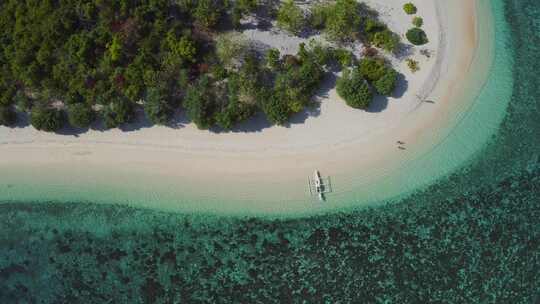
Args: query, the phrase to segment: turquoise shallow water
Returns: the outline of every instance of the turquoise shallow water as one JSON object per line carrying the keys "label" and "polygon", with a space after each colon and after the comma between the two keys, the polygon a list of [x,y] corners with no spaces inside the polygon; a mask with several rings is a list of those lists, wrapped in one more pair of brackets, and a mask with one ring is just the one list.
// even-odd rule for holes
{"label": "turquoise shallow water", "polygon": [[[502,62],[511,64],[512,90],[502,122],[476,152],[448,176],[421,190],[381,207],[301,219],[277,220],[196,216],[135,209],[116,205],[7,203],[0,206],[0,299],[1,303],[343,303],[538,303],[540,299],[540,122],[540,37],[540,3],[535,0],[491,0],[495,20],[509,26],[499,28],[495,35],[504,35],[496,50],[505,57]],[[471,121],[470,132],[449,135],[463,141],[463,149],[481,121]],[[495,86],[493,91],[483,91],[492,98],[499,98],[503,89]],[[494,70],[501,59],[500,54],[495,61]],[[487,107],[483,115],[493,115]]]}

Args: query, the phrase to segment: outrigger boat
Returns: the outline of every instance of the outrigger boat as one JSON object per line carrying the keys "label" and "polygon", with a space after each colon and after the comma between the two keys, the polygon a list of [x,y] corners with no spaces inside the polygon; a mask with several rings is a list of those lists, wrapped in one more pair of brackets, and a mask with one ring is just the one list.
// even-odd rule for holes
{"label": "outrigger boat", "polygon": [[314,179],[308,178],[308,182],[310,193],[313,197],[313,195],[317,195],[320,201],[325,201],[325,194],[328,193],[332,192],[331,182],[330,181],[330,177],[324,178],[322,178],[318,170],[315,170],[313,178]]}

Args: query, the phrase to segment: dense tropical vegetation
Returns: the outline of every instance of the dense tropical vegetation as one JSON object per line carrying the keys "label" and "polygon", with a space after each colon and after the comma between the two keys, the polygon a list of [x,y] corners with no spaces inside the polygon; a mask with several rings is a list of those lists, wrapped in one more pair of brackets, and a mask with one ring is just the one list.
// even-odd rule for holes
{"label": "dense tropical vegetation", "polygon": [[0,106],[0,126],[12,126],[16,121],[16,116],[15,112],[11,108],[3,106]]}
{"label": "dense tropical vegetation", "polygon": [[[237,122],[247,118],[256,109],[274,110],[273,103],[264,104],[265,99],[258,98],[261,90],[273,95],[273,85],[265,86],[251,80],[269,73],[264,67],[231,67],[225,70],[220,66],[227,64],[220,59],[213,36],[219,23],[232,18],[233,12],[243,14],[256,8],[257,1],[239,1],[232,3],[217,1],[187,1],[176,3],[165,1],[115,2],[70,0],[61,2],[47,1],[32,2],[6,1],[1,4],[0,20],[3,30],[0,34],[1,45],[0,62],[2,67],[0,88],[3,124],[13,124],[13,109],[23,112],[31,111],[31,122],[36,128],[48,131],[57,131],[64,123],[65,117],[72,126],[86,128],[91,126],[96,117],[101,116],[107,129],[117,127],[135,120],[138,107],[142,109],[153,124],[168,124],[179,105],[183,103],[189,116],[202,128],[218,124],[229,129]],[[286,76],[276,78],[287,84],[286,71],[301,68],[303,64],[300,60],[297,66],[292,65],[279,72]],[[205,87],[199,94],[193,94],[193,89]],[[311,94],[312,90],[301,90],[300,94]],[[310,99],[311,95],[305,95],[302,100]],[[245,75],[251,68],[253,75]],[[264,63],[258,60],[255,65]],[[287,119],[280,119],[281,124]]]}
{"label": "dense tropical vegetation", "polygon": [[92,108],[86,103],[76,103],[68,106],[68,120],[71,125],[75,127],[82,128],[88,128],[91,124],[94,119],[94,112]]}
{"label": "dense tropical vegetation", "polygon": [[[47,131],[57,131],[67,124],[84,129],[94,126],[96,119],[101,120],[105,128],[115,128],[134,121],[143,112],[152,124],[169,125],[178,109],[184,109],[188,117],[203,129],[216,127],[228,130],[262,110],[273,124],[286,124],[291,116],[309,105],[331,61],[337,61],[343,68],[353,65],[356,59],[351,53],[343,49],[303,46],[298,54],[282,56],[278,50],[270,50],[265,54],[255,50],[239,34],[229,34],[227,24],[237,27],[243,16],[254,11],[260,3],[255,0],[221,1],[164,1],[160,0],[126,1],[72,0],[60,1],[21,1],[10,0],[0,3],[0,90],[1,124],[13,125],[17,117],[14,111],[28,113],[35,128]],[[339,0],[314,6],[311,12],[305,12],[291,1],[285,2],[277,10],[277,24],[296,34],[308,25],[323,30],[331,40],[342,42],[360,39],[392,53],[399,47],[399,37],[376,19],[376,15],[365,6],[353,0]],[[387,85],[379,91],[388,92],[392,87]],[[382,84],[371,86],[382,88]]]}
{"label": "dense tropical vegetation", "polygon": [[277,22],[278,26],[294,34],[298,34],[304,29],[306,19],[303,12],[301,8],[296,5],[293,0],[286,0],[280,7],[277,14]]}
{"label": "dense tropical vegetation", "polygon": [[365,58],[360,60],[359,64],[351,69],[344,70],[342,77],[337,80],[337,93],[352,107],[362,109],[367,109],[371,103],[375,93],[385,96],[391,96],[396,86],[398,74],[397,71],[382,59],[378,58]]}
{"label": "dense tropical vegetation", "polygon": [[64,121],[63,117],[63,113],[57,109],[53,108],[49,108],[42,105],[37,105],[32,108],[31,115],[31,123],[37,130],[41,130],[45,131],[50,132],[58,131],[63,125]]}

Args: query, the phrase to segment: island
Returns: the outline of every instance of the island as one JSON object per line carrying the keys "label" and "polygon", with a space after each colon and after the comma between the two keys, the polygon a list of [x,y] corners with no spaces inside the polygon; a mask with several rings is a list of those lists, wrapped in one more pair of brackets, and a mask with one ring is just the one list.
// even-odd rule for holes
{"label": "island", "polygon": [[[460,164],[459,160],[441,165],[419,165],[423,170],[402,169],[416,160],[423,159],[443,141],[475,99],[486,78],[491,62],[492,35],[481,23],[489,18],[477,13],[476,2],[462,0],[450,3],[426,0],[404,1],[385,0],[293,1],[78,1],[4,2],[0,12],[1,32],[0,135],[2,179],[11,186],[0,189],[2,196],[12,200],[47,199],[66,201],[118,202],[169,209],[259,213],[286,213],[327,210],[382,199],[438,178]],[[330,177],[334,191],[326,196],[328,204],[313,209],[308,180],[317,169],[323,178]],[[483,142],[477,138],[471,149]],[[431,168],[438,172],[422,173]]]}

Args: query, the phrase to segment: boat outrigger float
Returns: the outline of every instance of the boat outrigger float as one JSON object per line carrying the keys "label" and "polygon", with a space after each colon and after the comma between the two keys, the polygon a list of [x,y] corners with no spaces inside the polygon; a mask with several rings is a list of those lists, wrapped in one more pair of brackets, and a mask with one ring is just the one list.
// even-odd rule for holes
{"label": "boat outrigger float", "polygon": [[320,201],[324,201],[325,199],[325,194],[333,192],[332,191],[332,187],[330,177],[322,178],[318,170],[315,170],[313,178],[308,178],[308,183],[310,194],[310,195],[314,196],[317,195]]}

